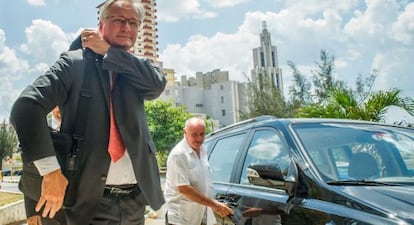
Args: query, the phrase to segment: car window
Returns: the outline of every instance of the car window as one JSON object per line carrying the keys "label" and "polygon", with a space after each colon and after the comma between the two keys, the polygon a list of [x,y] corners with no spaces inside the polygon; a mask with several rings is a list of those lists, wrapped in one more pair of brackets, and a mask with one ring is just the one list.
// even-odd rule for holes
{"label": "car window", "polygon": [[412,182],[413,178],[414,156],[413,152],[414,140],[413,130],[400,128],[389,126],[372,126],[357,124],[327,123],[325,124],[300,124],[294,126],[295,131],[313,163],[325,181],[338,181],[355,180],[406,183]]}
{"label": "car window", "polygon": [[235,163],[236,158],[242,146],[242,142],[246,134],[246,133],[236,135],[219,139],[211,151],[210,157],[209,158],[209,162],[212,173],[213,181],[229,182],[231,177],[232,170]]}
{"label": "car window", "polygon": [[240,184],[250,184],[247,175],[247,169],[249,165],[254,164],[271,164],[279,166],[284,175],[286,175],[290,164],[290,160],[287,147],[285,143],[281,137],[276,131],[270,130],[257,130],[250,144],[244,161],[242,173],[240,179]]}

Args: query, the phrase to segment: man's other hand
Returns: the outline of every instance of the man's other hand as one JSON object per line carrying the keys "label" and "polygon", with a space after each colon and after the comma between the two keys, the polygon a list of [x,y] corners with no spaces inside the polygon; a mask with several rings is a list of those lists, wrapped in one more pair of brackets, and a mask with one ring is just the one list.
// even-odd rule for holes
{"label": "man's other hand", "polygon": [[68,184],[68,180],[62,173],[60,169],[54,171],[43,176],[41,195],[35,209],[38,212],[43,208],[42,216],[45,217],[54,218],[56,212],[62,208],[64,200],[66,189]]}

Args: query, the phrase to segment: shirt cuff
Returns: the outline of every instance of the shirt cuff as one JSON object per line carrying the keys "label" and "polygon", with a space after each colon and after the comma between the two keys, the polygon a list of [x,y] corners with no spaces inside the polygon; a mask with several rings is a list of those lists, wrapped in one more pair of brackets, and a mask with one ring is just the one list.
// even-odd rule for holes
{"label": "shirt cuff", "polygon": [[49,173],[61,168],[55,155],[41,159],[37,160],[33,162],[39,172],[41,176],[43,176]]}

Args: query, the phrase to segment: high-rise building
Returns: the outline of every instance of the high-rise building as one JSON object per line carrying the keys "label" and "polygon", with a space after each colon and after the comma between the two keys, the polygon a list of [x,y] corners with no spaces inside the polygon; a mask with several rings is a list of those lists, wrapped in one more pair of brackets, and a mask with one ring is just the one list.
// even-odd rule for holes
{"label": "high-rise building", "polygon": [[135,55],[145,58],[150,59],[153,63],[158,62],[158,37],[157,30],[156,0],[141,0],[142,3],[145,9],[145,14],[144,18],[143,23],[139,29],[137,39],[134,47],[134,51]]}
{"label": "high-rise building", "polygon": [[[158,37],[157,30],[156,0],[140,0],[145,9],[145,13],[143,23],[140,27],[138,31],[137,39],[133,49],[134,54],[140,57],[147,58],[155,64],[160,65],[160,63],[158,60]],[[97,8],[99,9],[106,1],[98,5]]]}
{"label": "high-rise building", "polygon": [[271,36],[267,28],[266,22],[264,20],[262,23],[262,31],[260,34],[260,47],[254,48],[253,51],[253,61],[254,67],[251,71],[252,81],[256,83],[259,86],[259,88],[265,77],[269,81],[271,81],[274,86],[279,89],[283,96],[283,85],[282,72],[278,65],[278,59],[277,48],[271,44]]}

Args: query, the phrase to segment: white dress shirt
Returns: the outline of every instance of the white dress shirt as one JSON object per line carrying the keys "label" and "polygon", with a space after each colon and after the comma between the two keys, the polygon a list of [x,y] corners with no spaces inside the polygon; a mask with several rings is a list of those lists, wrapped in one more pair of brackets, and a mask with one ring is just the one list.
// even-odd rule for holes
{"label": "white dress shirt", "polygon": [[195,202],[185,197],[185,196],[178,192],[177,186],[190,185],[198,191],[206,196],[210,196],[212,186],[211,173],[208,162],[207,153],[203,145],[200,150],[200,158],[197,154],[187,143],[184,138],[170,153],[167,162],[166,186],[165,193],[166,203],[168,214],[168,221],[173,224],[188,225],[197,225],[201,223],[206,216],[207,225],[216,224],[216,220],[212,209],[208,207]]}

